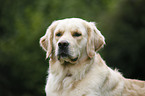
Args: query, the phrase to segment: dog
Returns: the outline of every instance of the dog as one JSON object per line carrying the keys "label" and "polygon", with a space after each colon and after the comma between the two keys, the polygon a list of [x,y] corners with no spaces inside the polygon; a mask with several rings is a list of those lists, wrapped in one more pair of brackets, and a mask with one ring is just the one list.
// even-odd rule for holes
{"label": "dog", "polygon": [[55,21],[48,27],[48,28],[45,35],[44,36],[40,38],[40,45],[46,52],[46,58],[50,58],[49,63],[49,72],[48,70],[49,75],[47,79],[46,88],[45,86],[46,96],[145,96],[145,82],[143,81],[128,79],[124,78],[121,73],[120,74],[117,70],[113,70],[107,66],[105,62],[101,57],[98,52],[104,45],[105,43],[105,39],[103,35],[101,33],[96,27],[94,22],[89,22],[85,20],[77,18],[69,18],[61,20]]}

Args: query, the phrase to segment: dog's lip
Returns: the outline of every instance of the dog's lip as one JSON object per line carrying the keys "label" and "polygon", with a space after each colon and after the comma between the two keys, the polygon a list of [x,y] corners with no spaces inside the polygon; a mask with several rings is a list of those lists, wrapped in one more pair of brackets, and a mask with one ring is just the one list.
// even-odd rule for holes
{"label": "dog's lip", "polygon": [[63,52],[57,55],[58,56],[58,60],[60,60],[60,58],[65,58],[69,56],[69,55]]}
{"label": "dog's lip", "polygon": [[78,60],[78,57],[75,58],[70,60],[74,62]]}
{"label": "dog's lip", "polygon": [[58,55],[62,57],[67,57],[69,55],[65,53],[61,53],[61,54]]}
{"label": "dog's lip", "polygon": [[75,63],[78,59],[78,57],[75,57],[75,58],[71,56],[68,54],[64,54],[66,53],[62,54],[59,54],[58,56],[58,60],[62,59],[61,58],[66,62]]}

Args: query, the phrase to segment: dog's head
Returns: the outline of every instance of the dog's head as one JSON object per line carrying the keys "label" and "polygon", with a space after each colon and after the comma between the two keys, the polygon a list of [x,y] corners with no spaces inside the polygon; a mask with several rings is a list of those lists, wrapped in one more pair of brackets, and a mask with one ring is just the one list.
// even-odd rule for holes
{"label": "dog's head", "polygon": [[76,18],[70,18],[72,19],[67,19],[55,21],[49,26],[46,33],[40,40],[40,44],[45,51],[47,52],[46,57],[47,59],[50,55],[54,55],[52,56],[55,57],[60,61],[64,61],[68,62],[73,63],[82,58],[88,57],[92,58],[95,54],[95,52],[99,50],[105,43],[103,35],[100,32],[95,26],[96,25],[92,22],[88,22],[84,20]]}

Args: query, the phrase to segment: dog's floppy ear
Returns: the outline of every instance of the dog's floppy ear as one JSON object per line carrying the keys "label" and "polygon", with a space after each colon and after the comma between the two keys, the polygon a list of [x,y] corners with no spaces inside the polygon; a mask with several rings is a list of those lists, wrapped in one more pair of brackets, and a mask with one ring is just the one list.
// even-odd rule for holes
{"label": "dog's floppy ear", "polygon": [[87,53],[90,58],[92,58],[95,54],[95,52],[99,50],[101,48],[102,48],[105,43],[105,41],[104,37],[96,27],[95,24],[96,23],[90,22],[86,25],[88,25],[87,28],[88,34],[87,49]]}
{"label": "dog's floppy ear", "polygon": [[40,45],[46,52],[46,58],[48,58],[52,52],[52,44],[53,36],[53,32],[57,24],[56,20],[55,22],[52,23],[48,28],[44,36],[40,38]]}

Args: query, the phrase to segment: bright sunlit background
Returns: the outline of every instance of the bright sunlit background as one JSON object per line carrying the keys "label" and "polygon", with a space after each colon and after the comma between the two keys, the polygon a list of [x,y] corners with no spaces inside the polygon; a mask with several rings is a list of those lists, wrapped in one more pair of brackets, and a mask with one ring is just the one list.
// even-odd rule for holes
{"label": "bright sunlit background", "polygon": [[0,0],[0,96],[45,96],[44,88],[46,80],[47,72],[48,66],[49,68],[48,60],[45,60],[45,53],[39,45],[39,41],[40,37],[44,35],[47,28],[52,22],[52,21],[66,18],[75,17],[81,18],[90,21],[97,22],[96,26],[102,33],[106,39],[106,44],[103,49],[101,49],[100,53],[103,59],[106,61],[107,65],[114,69],[117,68],[124,76],[128,78],[145,80],[145,0]]}

